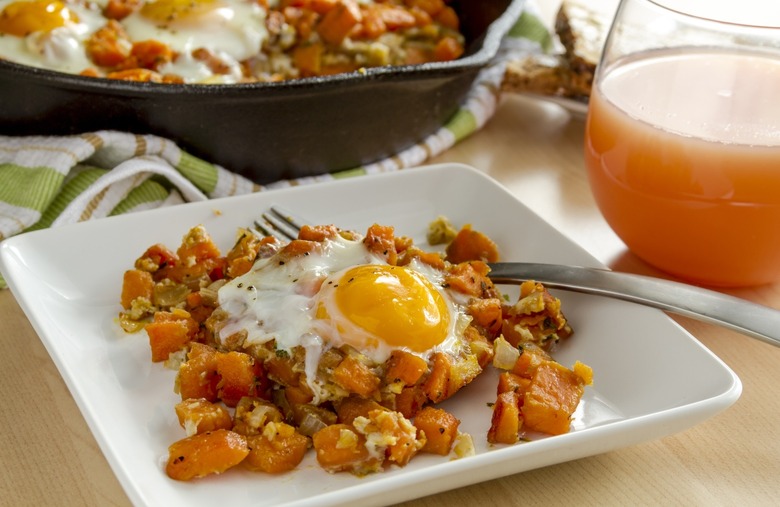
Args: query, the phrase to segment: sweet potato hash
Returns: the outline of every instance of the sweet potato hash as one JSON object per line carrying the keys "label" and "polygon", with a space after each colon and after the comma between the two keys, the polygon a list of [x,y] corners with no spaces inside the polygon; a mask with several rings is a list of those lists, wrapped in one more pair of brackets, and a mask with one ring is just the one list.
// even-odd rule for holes
{"label": "sweet potato hash", "polygon": [[146,331],[153,360],[177,371],[174,389],[182,399],[174,408],[183,429],[182,439],[170,445],[166,471],[172,479],[186,480],[222,472],[237,466],[271,474],[293,471],[312,447],[319,465],[328,472],[375,473],[392,466],[404,467],[417,453],[464,456],[474,453],[472,437],[459,431],[459,419],[438,406],[491,367],[500,371],[488,440],[491,444],[516,444],[529,432],[554,435],[569,432],[572,416],[593,376],[590,367],[578,362],[569,370],[548,355],[553,345],[573,334],[557,300],[539,282],[524,282],[516,301],[511,302],[490,282],[488,263],[498,260],[498,248],[490,238],[467,225],[457,231],[441,217],[431,224],[429,241],[445,243],[443,252],[424,250],[389,226],[373,224],[364,234],[327,225],[303,227],[297,239],[286,243],[240,228],[234,245],[223,255],[202,225],[192,228],[175,251],[161,244],[151,245],[124,274],[119,321],[125,332]]}
{"label": "sweet potato hash", "polygon": [[18,63],[86,76],[135,81],[166,83],[233,83],[286,80],[356,71],[371,67],[405,65],[457,59],[464,53],[464,36],[459,32],[459,16],[446,0],[54,0],[0,0],[0,57]]}

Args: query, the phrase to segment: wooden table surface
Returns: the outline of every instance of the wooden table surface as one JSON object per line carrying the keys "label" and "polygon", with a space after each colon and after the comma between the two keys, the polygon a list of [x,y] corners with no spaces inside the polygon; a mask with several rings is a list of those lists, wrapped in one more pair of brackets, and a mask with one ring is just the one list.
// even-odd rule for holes
{"label": "wooden table surface", "polygon": [[[676,316],[677,321],[729,365],[743,381],[743,394],[734,407],[682,433],[609,453],[502,478],[405,503],[406,506],[484,505],[494,507],[514,505],[564,504],[585,505],[777,505],[780,500],[780,400],[775,383],[780,383],[780,349],[730,331]],[[0,358],[0,394],[5,404],[0,413],[1,440],[0,449],[0,506],[51,505],[124,506],[130,502],[115,478],[57,370],[10,291],[0,291],[0,338],[5,349]],[[519,96],[504,96],[495,115],[483,129],[432,162],[465,162],[497,179],[554,226],[612,268],[636,273],[660,275],[626,250],[601,217],[590,194],[582,157],[583,121],[558,106]],[[780,284],[728,292],[780,310]]]}

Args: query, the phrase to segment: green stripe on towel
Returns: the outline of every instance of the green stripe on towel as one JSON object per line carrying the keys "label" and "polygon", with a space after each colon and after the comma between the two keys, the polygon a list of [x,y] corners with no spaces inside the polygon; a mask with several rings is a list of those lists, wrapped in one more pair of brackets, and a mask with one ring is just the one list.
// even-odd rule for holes
{"label": "green stripe on towel", "polygon": [[15,206],[37,210],[42,212],[50,203],[56,194],[65,177],[62,173],[47,167],[25,167],[10,163],[0,164],[0,200]]}
{"label": "green stripe on towel", "polygon": [[111,212],[108,216],[118,215],[130,211],[139,206],[144,204],[164,201],[170,195],[170,191],[158,182],[151,179],[145,181],[140,185],[132,190]]}
{"label": "green stripe on towel", "polygon": [[79,195],[91,186],[99,177],[108,172],[107,170],[94,168],[83,168],[77,172],[68,179],[43,213],[40,220],[26,230],[29,231],[48,228],[69,204]]}
{"label": "green stripe on towel", "polygon": [[218,179],[218,174],[215,166],[183,151],[182,150],[180,160],[176,169],[202,191],[208,194],[214,191],[216,187]]}

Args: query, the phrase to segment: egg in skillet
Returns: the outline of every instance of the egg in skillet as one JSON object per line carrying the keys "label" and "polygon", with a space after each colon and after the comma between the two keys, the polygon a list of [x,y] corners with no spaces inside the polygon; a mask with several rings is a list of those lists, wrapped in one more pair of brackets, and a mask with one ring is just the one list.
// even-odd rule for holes
{"label": "egg in skillet", "polygon": [[106,22],[101,13],[99,7],[91,3],[76,1],[54,0],[0,0],[0,58],[31,66],[73,73],[77,73],[92,65],[84,50],[84,41]]}
{"label": "egg in skillet", "polygon": [[[117,21],[124,32],[118,38],[128,56],[133,43],[152,40],[163,43],[173,51],[176,57],[156,70],[163,74],[174,74],[189,82],[237,82],[243,75],[240,62],[259,54],[267,35],[265,24],[266,11],[258,2],[250,0],[149,0],[128,8],[127,15]],[[27,65],[76,74],[88,69],[101,66],[90,59],[87,49],[88,42],[94,33],[110,22],[104,15],[106,0],[0,0],[0,58]],[[206,51],[208,56],[193,54],[195,50]]]}
{"label": "egg in skillet", "polygon": [[[344,396],[327,388],[332,380],[324,377],[320,361],[329,350],[336,349],[361,356],[368,367],[381,369],[395,351],[406,351],[430,363],[434,354],[443,353],[457,360],[472,354],[464,332],[472,318],[466,313],[467,297],[445,287],[445,272],[415,258],[403,266],[388,262],[387,256],[368,248],[361,235],[347,236],[336,234],[302,253],[291,255],[283,249],[274,256],[257,261],[249,272],[229,282],[219,290],[219,307],[225,314],[217,334],[223,346],[238,334],[242,335],[241,348],[274,342],[276,352],[292,358],[297,347],[305,350],[305,358],[299,367],[314,395],[314,404]],[[475,365],[476,359],[468,358]]]}
{"label": "egg in skillet", "polygon": [[205,59],[193,57],[193,50],[205,49],[218,59],[225,68],[220,71],[222,81],[235,81],[242,76],[240,62],[259,54],[267,34],[265,26],[266,11],[258,2],[250,0],[149,0],[120,22],[132,41],[156,40],[169,46],[177,55],[174,61],[157,70],[178,75],[188,82],[203,82],[214,76],[214,71]]}

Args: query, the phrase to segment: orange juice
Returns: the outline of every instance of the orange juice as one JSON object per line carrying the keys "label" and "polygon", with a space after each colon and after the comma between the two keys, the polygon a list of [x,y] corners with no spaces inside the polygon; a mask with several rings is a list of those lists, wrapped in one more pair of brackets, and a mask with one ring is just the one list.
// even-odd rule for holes
{"label": "orange juice", "polygon": [[607,222],[634,253],[658,268],[695,283],[723,286],[755,285],[780,280],[780,59],[752,53],[693,50],[687,51],[663,51],[647,53],[606,69],[591,97],[586,127],[585,156],[593,194]]}

